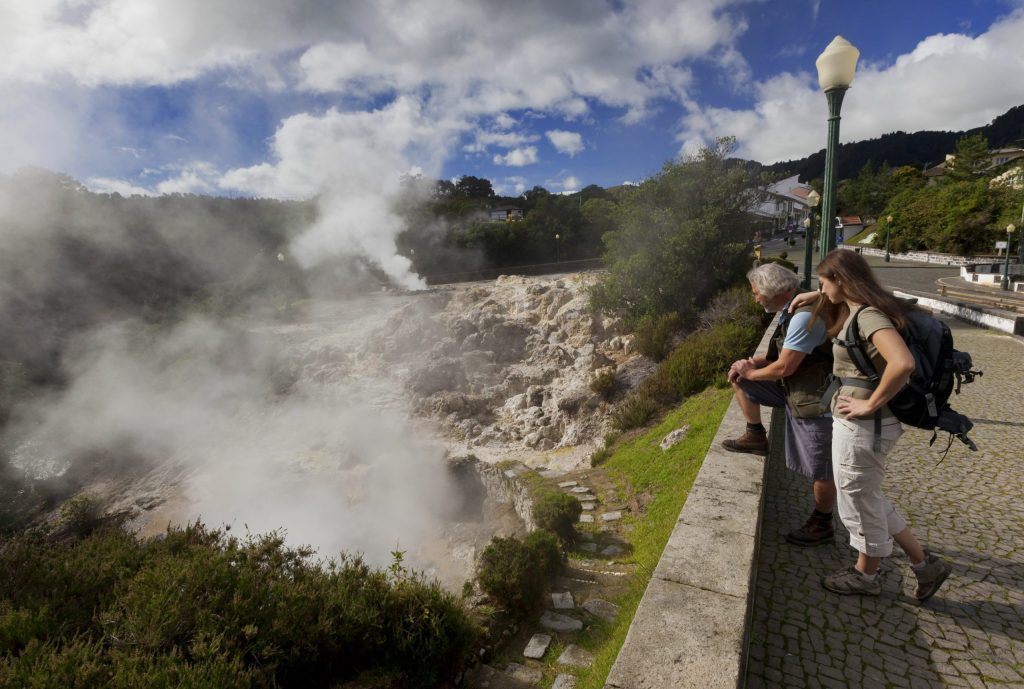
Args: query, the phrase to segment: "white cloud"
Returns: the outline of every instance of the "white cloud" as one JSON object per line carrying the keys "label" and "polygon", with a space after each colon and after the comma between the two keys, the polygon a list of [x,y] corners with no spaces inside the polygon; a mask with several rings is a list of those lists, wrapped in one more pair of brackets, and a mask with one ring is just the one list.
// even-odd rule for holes
{"label": "white cloud", "polygon": [[519,196],[523,194],[527,187],[527,179],[521,176],[510,176],[505,178],[500,182],[493,182],[493,188],[496,195],[503,196]]}
{"label": "white cloud", "polygon": [[516,167],[520,167],[536,163],[538,159],[537,149],[534,145],[522,148],[517,148],[510,151],[504,155],[496,154],[493,158],[494,164]]}
{"label": "white cloud", "polygon": [[91,191],[96,193],[119,194],[122,196],[152,196],[157,195],[153,190],[138,186],[124,180],[98,177],[86,179],[84,184]]}
{"label": "white cloud", "polygon": [[540,136],[530,134],[515,132],[476,131],[472,142],[463,146],[464,151],[472,153],[485,153],[491,145],[508,149],[537,140]]}
{"label": "white cloud", "polygon": [[561,185],[563,192],[570,193],[578,191],[580,187],[580,182],[577,177],[570,175],[561,181]]}
{"label": "white cloud", "polygon": [[546,132],[546,136],[558,152],[573,156],[584,149],[582,137],[578,132],[573,132],[561,130],[551,130]]}
{"label": "white cloud", "polygon": [[[853,85],[844,100],[840,132],[842,141],[853,141],[879,137],[893,131],[962,130],[984,125],[1021,101],[1019,91],[1006,85],[1024,82],[1024,10],[1017,9],[977,37],[955,34],[939,34],[924,39],[911,51],[886,64],[860,63]],[[815,76],[807,72],[797,74],[785,73],[756,84],[756,104],[748,110],[694,107],[682,121],[679,139],[683,154],[719,135],[737,135],[740,147],[736,154],[767,163],[806,156],[825,147],[827,109],[824,97],[818,89]]]}

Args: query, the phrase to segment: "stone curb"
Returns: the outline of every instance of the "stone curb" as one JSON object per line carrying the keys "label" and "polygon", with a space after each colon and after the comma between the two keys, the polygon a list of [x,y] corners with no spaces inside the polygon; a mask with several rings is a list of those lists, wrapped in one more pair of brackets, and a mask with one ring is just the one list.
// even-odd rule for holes
{"label": "stone curb", "polygon": [[1024,335],[1024,317],[1009,312],[962,303],[953,302],[899,289],[893,291],[894,296],[916,299],[918,304],[934,311],[953,316],[961,320],[980,326],[1005,332],[1014,335]]}
{"label": "stone curb", "polygon": [[[734,399],[728,408],[641,601],[620,652],[606,680],[605,689],[734,689],[742,684],[745,672],[747,637],[756,569],[766,464],[761,456],[730,453],[720,448],[723,440],[743,434],[746,420]],[[755,353],[764,355],[775,328],[773,320]]]}

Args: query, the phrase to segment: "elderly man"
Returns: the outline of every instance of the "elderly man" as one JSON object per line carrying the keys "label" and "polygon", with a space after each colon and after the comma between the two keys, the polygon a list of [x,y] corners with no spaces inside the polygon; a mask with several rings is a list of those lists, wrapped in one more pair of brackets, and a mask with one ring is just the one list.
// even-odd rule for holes
{"label": "elderly man", "polygon": [[811,327],[811,308],[799,309],[793,314],[788,313],[789,303],[798,292],[799,280],[794,273],[775,263],[768,263],[755,268],[747,274],[755,301],[769,313],[779,313],[780,334],[773,340],[768,357],[739,360],[731,366],[728,377],[747,422],[746,431],[740,438],[724,440],[723,445],[729,451],[766,455],[768,450],[767,434],[761,420],[760,406],[785,407],[785,450],[787,467],[811,479],[815,506],[813,513],[803,526],[787,534],[788,542],[801,546],[812,546],[832,541],[834,534],[832,515],[836,494],[831,465],[832,418],[827,413],[823,415],[820,403],[832,366],[831,342],[826,338],[824,319],[818,319]]}

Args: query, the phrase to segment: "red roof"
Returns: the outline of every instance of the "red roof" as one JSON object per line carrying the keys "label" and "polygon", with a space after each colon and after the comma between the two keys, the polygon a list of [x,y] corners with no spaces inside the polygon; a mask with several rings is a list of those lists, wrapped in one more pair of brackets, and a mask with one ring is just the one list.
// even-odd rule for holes
{"label": "red roof", "polygon": [[840,219],[841,224],[845,226],[848,225],[859,225],[863,224],[860,216],[841,216]]}

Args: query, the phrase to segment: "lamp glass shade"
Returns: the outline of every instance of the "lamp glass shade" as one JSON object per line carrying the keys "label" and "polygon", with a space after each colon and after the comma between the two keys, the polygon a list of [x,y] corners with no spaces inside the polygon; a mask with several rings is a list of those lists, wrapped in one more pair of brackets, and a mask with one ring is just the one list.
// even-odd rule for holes
{"label": "lamp glass shade", "polygon": [[821,200],[821,195],[815,190],[813,190],[808,193],[806,200],[808,206],[813,208],[818,206]]}
{"label": "lamp glass shade", "polygon": [[1015,225],[1011,224],[1009,224],[1006,229],[1007,233],[1008,234],[1012,234],[1014,233],[1016,229]]}
{"label": "lamp glass shade", "polygon": [[891,224],[893,220],[893,216],[892,215],[888,215],[887,218],[887,223]]}
{"label": "lamp glass shade", "polygon": [[804,219],[803,223],[804,227],[809,229],[811,225],[811,221],[810,217]]}
{"label": "lamp glass shade", "polygon": [[841,36],[836,36],[816,60],[820,89],[825,92],[839,88],[848,88],[853,82],[856,65],[859,57],[859,50]]}

